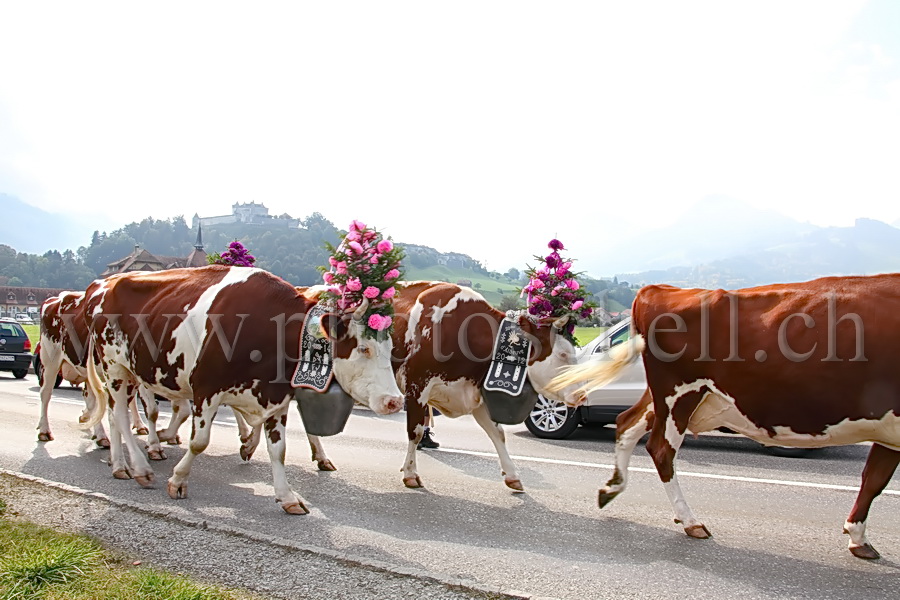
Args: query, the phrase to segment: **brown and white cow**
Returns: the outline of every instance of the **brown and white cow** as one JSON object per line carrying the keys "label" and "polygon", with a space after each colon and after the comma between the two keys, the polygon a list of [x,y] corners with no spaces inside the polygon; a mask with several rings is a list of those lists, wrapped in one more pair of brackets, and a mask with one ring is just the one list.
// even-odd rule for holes
{"label": "brown and white cow", "polygon": [[[293,389],[290,384],[303,318],[315,302],[301,295],[283,280],[263,270],[244,267],[214,266],[149,273],[129,273],[94,282],[88,289],[85,312],[94,352],[88,363],[89,384],[102,396],[104,382],[116,427],[124,431],[124,403],[137,385],[145,385],[153,394],[191,403],[193,420],[189,449],[168,480],[168,494],[174,499],[187,497],[187,480],[194,459],[208,446],[213,419],[219,406],[224,403],[243,416],[252,427],[263,426],[272,466],[276,499],[287,513],[302,514],[309,512],[301,497],[290,488],[285,473],[285,427]],[[377,341],[363,336],[363,324],[331,314],[322,318],[325,331],[334,332],[334,377],[350,396],[382,415],[400,411],[403,399],[393,378],[390,364],[391,340]],[[144,486],[153,482],[153,472],[131,435],[125,435],[135,479]],[[330,465],[317,437],[308,436],[319,466]]]}
{"label": "brown and white cow", "polygon": [[[46,375],[43,379],[40,392],[41,400],[41,412],[38,427],[39,432],[38,440],[44,442],[53,440],[48,417],[49,404],[58,372],[66,380],[75,385],[80,385],[86,382],[86,355],[88,340],[86,323],[81,308],[85,292],[68,291],[46,299],[41,308],[40,325],[40,345],[39,356]],[[149,433],[138,412],[136,404],[133,400],[130,404],[133,428],[141,435]],[[93,438],[98,446],[109,448],[110,443],[102,424],[98,422],[93,426]],[[86,385],[82,390],[88,412],[92,412],[96,400]]]}
{"label": "brown and white cow", "polygon": [[[468,288],[441,282],[411,282],[402,285],[394,299],[395,315],[393,338],[397,381],[406,397],[408,448],[402,471],[404,485],[413,488],[423,487],[416,465],[416,448],[424,433],[428,404],[450,418],[471,414],[488,435],[497,451],[506,485],[515,491],[523,491],[523,487],[506,447],[502,426],[492,421],[481,396],[481,386],[489,370],[496,334],[506,314],[491,307],[480,294]],[[547,391],[546,386],[562,367],[574,364],[575,350],[573,344],[557,333],[565,324],[564,320],[539,322],[524,314],[519,319],[519,324],[532,341],[532,353],[527,366],[529,379],[534,389],[555,399],[563,399],[556,393]]]}
{"label": "brown and white cow", "polygon": [[638,440],[649,430],[647,446],[674,509],[676,519],[691,537],[706,538],[710,532],[691,512],[677,480],[674,461],[687,430],[697,433],[724,427],[766,444],[807,448],[873,442],[863,473],[860,492],[843,529],[850,536],[849,551],[861,558],[879,557],[865,536],[869,506],[889,482],[900,459],[900,370],[897,366],[897,336],[900,331],[900,273],[862,277],[830,277],[802,283],[773,285],[732,291],[687,289],[658,285],[641,288],[633,304],[633,340],[613,350],[613,359],[574,367],[550,385],[563,386],[586,381],[584,389],[594,389],[612,381],[628,362],[642,355],[650,392],[617,419],[616,466],[613,476],[598,493],[601,508],[625,489],[629,459]]}

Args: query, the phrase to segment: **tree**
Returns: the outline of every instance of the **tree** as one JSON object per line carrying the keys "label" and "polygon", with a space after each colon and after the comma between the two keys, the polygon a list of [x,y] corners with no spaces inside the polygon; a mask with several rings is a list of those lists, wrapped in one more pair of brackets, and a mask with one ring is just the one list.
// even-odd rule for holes
{"label": "tree", "polygon": [[510,279],[513,281],[518,281],[520,277],[520,273],[518,269],[514,268],[510,268],[506,273],[505,275]]}

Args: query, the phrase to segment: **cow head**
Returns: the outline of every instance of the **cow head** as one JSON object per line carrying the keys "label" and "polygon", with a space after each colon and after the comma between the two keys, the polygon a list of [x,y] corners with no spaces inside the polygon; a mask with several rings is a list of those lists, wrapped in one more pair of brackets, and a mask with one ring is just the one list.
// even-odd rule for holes
{"label": "cow head", "polygon": [[364,335],[365,327],[359,318],[363,315],[339,315],[330,313],[322,316],[321,323],[323,332],[333,344],[334,366],[334,375],[341,387],[356,401],[369,407],[377,414],[390,414],[398,412],[404,406],[404,398],[398,387],[393,373],[391,361],[392,343],[390,336],[386,336],[382,339],[374,339]]}
{"label": "cow head", "polygon": [[566,324],[568,317],[536,319],[522,314],[519,318],[519,325],[532,341],[532,351],[527,368],[530,382],[537,392],[553,400],[575,404],[577,386],[571,386],[558,392],[551,392],[546,388],[552,378],[558,375],[561,369],[576,364],[576,351],[573,343],[559,333]]}

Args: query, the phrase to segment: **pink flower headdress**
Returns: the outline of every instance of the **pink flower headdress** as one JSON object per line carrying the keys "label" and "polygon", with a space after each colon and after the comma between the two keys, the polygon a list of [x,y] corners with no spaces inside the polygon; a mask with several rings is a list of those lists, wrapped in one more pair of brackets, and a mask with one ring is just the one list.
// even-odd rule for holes
{"label": "pink flower headdress", "polygon": [[558,253],[565,248],[560,240],[552,239],[547,246],[553,251],[545,257],[534,256],[541,264],[536,268],[529,267],[526,273],[530,282],[522,289],[522,294],[526,295],[529,314],[539,319],[548,318],[558,319],[565,316],[569,318],[560,333],[574,343],[574,331],[577,318],[589,318],[597,304],[588,300],[590,293],[582,287],[578,279],[580,273],[571,272],[572,261],[563,257]]}
{"label": "pink flower headdress", "polygon": [[404,256],[402,250],[395,247],[391,239],[384,239],[380,233],[359,221],[354,220],[338,246],[325,245],[331,253],[328,267],[319,267],[323,274],[323,281],[331,286],[325,294],[325,300],[334,302],[339,310],[348,311],[361,309],[365,336],[373,338],[391,334],[394,310],[392,300],[396,292],[395,284],[402,277],[401,262]]}
{"label": "pink flower headdress", "polygon": [[240,241],[235,240],[229,244],[228,248],[221,254],[218,253],[208,256],[207,260],[209,264],[219,264],[231,266],[239,266],[252,267],[256,260],[243,245]]}

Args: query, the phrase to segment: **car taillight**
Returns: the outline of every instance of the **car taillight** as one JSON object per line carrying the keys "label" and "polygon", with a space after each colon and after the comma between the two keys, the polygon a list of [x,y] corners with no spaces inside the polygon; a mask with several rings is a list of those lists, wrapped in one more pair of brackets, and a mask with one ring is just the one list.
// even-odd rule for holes
{"label": "car taillight", "polygon": [[26,338],[24,342],[24,351],[28,352],[31,351],[31,344],[30,340]]}

